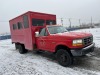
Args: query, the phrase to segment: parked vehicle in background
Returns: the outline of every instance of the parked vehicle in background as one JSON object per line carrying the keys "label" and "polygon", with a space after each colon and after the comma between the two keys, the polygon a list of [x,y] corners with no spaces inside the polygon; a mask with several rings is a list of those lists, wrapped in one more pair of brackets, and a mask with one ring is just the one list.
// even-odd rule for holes
{"label": "parked vehicle in background", "polygon": [[30,11],[13,19],[8,22],[10,22],[10,26],[11,34],[12,43],[16,43],[15,44],[16,49],[19,49],[19,52],[22,54],[27,52],[28,50],[47,51],[51,52],[55,54],[58,62],[63,66],[68,66],[72,64],[73,62],[73,57],[76,56],[81,56],[86,54],[90,52],[93,52],[94,48],[93,37],[93,35],[89,33],[70,32],[68,31],[62,26],[56,24],[56,15],[43,13],[36,12],[32,12]]}

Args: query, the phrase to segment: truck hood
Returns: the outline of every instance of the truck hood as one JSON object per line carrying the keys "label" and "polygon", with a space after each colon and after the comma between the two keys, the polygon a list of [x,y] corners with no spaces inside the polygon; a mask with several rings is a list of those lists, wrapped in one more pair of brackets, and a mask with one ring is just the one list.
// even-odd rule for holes
{"label": "truck hood", "polygon": [[90,33],[76,32],[64,32],[66,33],[61,33],[55,34],[55,35],[68,37],[69,38],[75,39],[82,38],[90,36],[92,36],[92,34]]}

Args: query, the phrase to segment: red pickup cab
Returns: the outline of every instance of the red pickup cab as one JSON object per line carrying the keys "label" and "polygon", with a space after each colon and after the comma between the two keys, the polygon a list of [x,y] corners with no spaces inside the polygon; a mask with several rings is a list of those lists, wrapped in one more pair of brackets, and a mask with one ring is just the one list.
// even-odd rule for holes
{"label": "red pickup cab", "polygon": [[11,34],[12,43],[15,43],[15,48],[19,50],[19,53],[23,54],[27,52],[29,50],[46,51],[54,53],[57,60],[62,66],[68,66],[72,64],[73,62],[73,57],[77,56],[81,56],[86,55],[86,54],[94,51],[93,35],[89,33],[75,32],[70,32],[66,30],[67,29],[62,26],[58,25],[56,25],[56,15],[43,13],[36,12],[32,12],[30,11],[13,19],[8,22],[10,22],[10,26]]}

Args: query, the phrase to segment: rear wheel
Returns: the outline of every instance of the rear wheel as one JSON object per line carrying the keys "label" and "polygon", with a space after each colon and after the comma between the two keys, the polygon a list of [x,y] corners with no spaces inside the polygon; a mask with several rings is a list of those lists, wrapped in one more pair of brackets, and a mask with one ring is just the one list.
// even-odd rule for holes
{"label": "rear wheel", "polygon": [[15,43],[15,48],[18,49],[18,43]]}
{"label": "rear wheel", "polygon": [[67,51],[63,49],[59,49],[56,54],[56,57],[59,64],[66,67],[66,66],[70,66],[73,62],[73,58],[72,57]]}
{"label": "rear wheel", "polygon": [[25,45],[19,44],[18,47],[19,49],[19,53],[22,54],[27,53],[27,51],[24,46]]}

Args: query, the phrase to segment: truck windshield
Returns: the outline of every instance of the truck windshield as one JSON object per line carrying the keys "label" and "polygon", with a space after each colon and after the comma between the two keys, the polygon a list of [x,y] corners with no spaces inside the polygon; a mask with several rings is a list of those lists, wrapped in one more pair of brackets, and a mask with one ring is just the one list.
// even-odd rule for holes
{"label": "truck windshield", "polygon": [[62,26],[50,26],[49,28],[48,26],[48,31],[49,29],[50,34],[54,34],[61,33],[68,32],[66,28]]}

